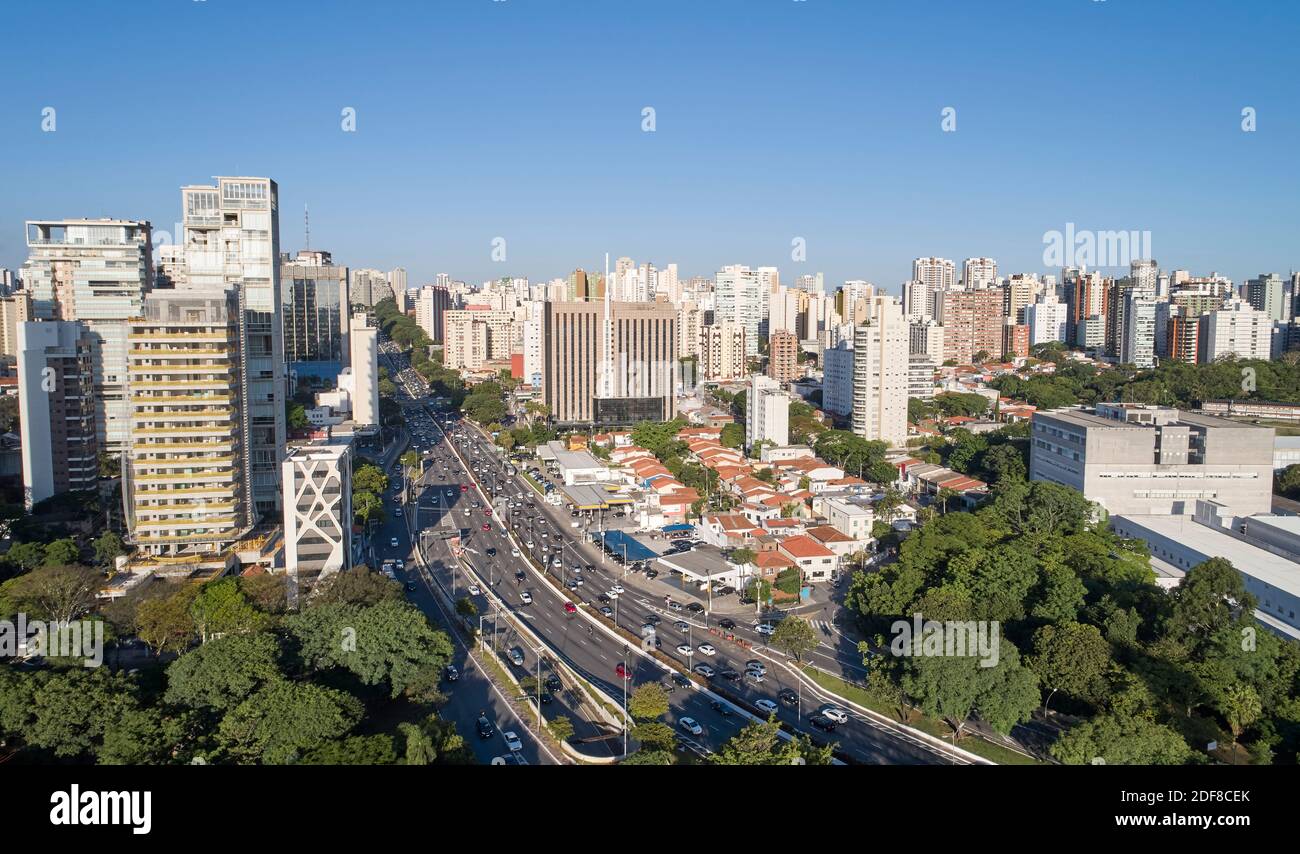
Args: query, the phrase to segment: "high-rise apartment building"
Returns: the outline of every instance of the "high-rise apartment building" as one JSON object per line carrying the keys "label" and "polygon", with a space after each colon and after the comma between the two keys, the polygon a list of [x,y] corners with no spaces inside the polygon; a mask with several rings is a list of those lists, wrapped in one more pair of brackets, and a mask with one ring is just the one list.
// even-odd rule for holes
{"label": "high-rise apartment building", "polygon": [[105,219],[83,220],[28,221],[26,225],[28,256],[22,275],[32,299],[32,316],[37,319],[79,320],[91,338],[96,426],[100,448],[118,454],[126,445],[128,430],[126,320],[139,314],[142,299],[152,286],[152,257],[151,228],[149,222]]}
{"label": "high-rise apartment building", "polygon": [[739,379],[747,375],[746,336],[745,328],[737,323],[725,322],[701,327],[699,339],[700,371],[701,378],[706,381],[726,381]]}
{"label": "high-rise apartment building", "polygon": [[1255,309],[1239,298],[1232,298],[1226,302],[1223,308],[1202,315],[1201,321],[1199,362],[1211,362],[1230,356],[1240,359],[1271,359],[1274,321],[1266,312]]}
{"label": "high-rise apartment building", "polygon": [[353,511],[351,501],[351,478],[352,454],[350,441],[333,440],[294,448],[287,455],[282,467],[285,562],[286,571],[300,583],[311,584],[351,567]]}
{"label": "high-rise apartment building", "polygon": [[782,385],[796,379],[800,374],[799,357],[799,338],[795,333],[788,331],[778,331],[771,334],[769,341],[769,352],[768,375]]}
{"label": "high-rise apartment building", "polygon": [[15,357],[18,351],[17,330],[19,324],[33,319],[32,313],[33,307],[30,294],[25,291],[19,291],[7,296],[0,297],[0,355]]}
{"label": "high-rise apartment building", "polygon": [[1156,303],[1154,290],[1139,290],[1135,288],[1126,295],[1126,305],[1119,357],[1121,363],[1131,364],[1140,369],[1148,369],[1156,366],[1155,349]]}
{"label": "high-rise apartment building", "polygon": [[992,288],[998,285],[997,262],[990,258],[980,257],[978,258],[967,258],[963,263],[962,286],[967,289],[973,289]]}
{"label": "high-rise apartment building", "polygon": [[907,397],[926,401],[933,400],[935,393],[935,374],[939,366],[927,353],[909,353],[908,389]]}
{"label": "high-rise apartment building", "polygon": [[759,352],[759,341],[766,337],[769,301],[774,285],[778,280],[775,268],[765,268],[751,269],[745,266],[733,265],[723,267],[715,276],[716,317],[719,322],[731,322],[739,324],[745,328],[747,356],[756,356]]}
{"label": "high-rise apartment building", "polygon": [[241,351],[247,427],[244,437],[251,465],[252,499],[255,513],[279,516],[281,463],[286,445],[285,366],[282,323],[279,316],[282,306],[279,260],[278,186],[272,179],[255,177],[216,177],[216,185],[182,186],[187,288],[234,287],[242,310]]}
{"label": "high-rise apartment building", "polygon": [[516,321],[514,311],[493,310],[475,306],[465,309],[449,310],[444,313],[444,364],[447,369],[476,371],[482,369],[485,361],[507,359],[522,346],[522,325]]}
{"label": "high-rise apartment building", "polygon": [[416,300],[416,318],[417,324],[435,345],[444,343],[445,313],[452,308],[451,296],[446,284],[436,284],[423,286],[418,292]]}
{"label": "high-rise apartment building", "polygon": [[351,318],[349,334],[350,355],[352,419],[359,428],[376,428],[380,425],[379,402],[378,328],[369,325],[365,316],[355,316]]}
{"label": "high-rise apartment building", "polygon": [[250,424],[243,379],[244,306],[237,289],[217,287],[156,291],[146,299],[141,316],[129,322],[132,422],[123,495],[130,541],[145,555],[174,557],[220,554],[250,530],[258,517],[252,504],[251,450],[245,440]]}
{"label": "high-rise apartment building", "polygon": [[854,329],[854,362],[852,430],[867,439],[884,441],[892,445],[904,445],[907,437],[907,402],[909,382],[909,325],[898,302],[888,296],[875,296],[870,301],[870,315],[867,322]]}
{"label": "high-rise apartment building", "polygon": [[384,271],[372,269],[352,269],[349,287],[349,295],[353,305],[370,308],[383,300],[392,296],[391,289],[388,284],[388,276]]}
{"label": "high-rise apartment building", "polygon": [[1287,297],[1286,283],[1278,274],[1268,273],[1246,281],[1245,298],[1251,307],[1262,312],[1275,322],[1289,322],[1293,315],[1293,307]]}
{"label": "high-rise apartment building", "polygon": [[408,291],[408,278],[406,268],[398,267],[388,272],[386,276],[390,291],[395,300],[399,312],[405,313],[409,307],[407,303]]}
{"label": "high-rise apartment building", "polygon": [[1001,353],[1002,341],[1002,293],[992,287],[972,290],[947,292],[943,295],[944,361],[953,360],[960,364],[971,363],[976,355],[981,353],[995,357]]}
{"label": "high-rise apartment building", "polygon": [[63,492],[94,489],[99,473],[98,445],[95,421],[92,340],[84,325],[76,321],[25,321],[16,325],[16,350],[19,387],[19,422],[23,439],[21,450],[25,507],[30,511],[34,504]]}
{"label": "high-rise apartment building", "polygon": [[853,385],[855,360],[852,337],[846,337],[823,351],[823,387],[822,410],[840,417],[852,416],[853,410],[854,389]]}
{"label": "high-rise apartment building", "polygon": [[1026,323],[1025,314],[1025,309],[1034,302],[1040,285],[1036,277],[1032,274],[1014,274],[1005,279],[1002,285],[1003,295],[1003,314],[1017,324]]}
{"label": "high-rise apartment building", "polygon": [[1042,295],[1033,303],[1024,308],[1025,324],[1029,329],[1029,342],[1031,346],[1057,341],[1066,342],[1068,334],[1068,306],[1059,300],[1054,293],[1049,292]]}
{"label": "high-rise apartment building", "polygon": [[941,293],[952,289],[956,286],[955,263],[949,259],[933,257],[914,259],[912,280],[924,286],[927,293],[932,294]]}
{"label": "high-rise apartment building", "polygon": [[941,364],[945,358],[945,330],[943,326],[932,320],[923,320],[917,319],[909,324],[909,353],[925,353],[937,364]]}
{"label": "high-rise apartment building", "polygon": [[751,378],[746,400],[746,447],[752,449],[756,443],[761,442],[779,447],[788,445],[788,418],[790,397],[775,380],[760,374],[753,374]]}
{"label": "high-rise apartment building", "polygon": [[323,372],[336,374],[346,365],[349,353],[348,332],[351,305],[348,294],[348,267],[334,265],[329,252],[318,250],[302,250],[296,256],[282,255],[280,266],[283,335],[285,359],[289,364],[320,363]]}

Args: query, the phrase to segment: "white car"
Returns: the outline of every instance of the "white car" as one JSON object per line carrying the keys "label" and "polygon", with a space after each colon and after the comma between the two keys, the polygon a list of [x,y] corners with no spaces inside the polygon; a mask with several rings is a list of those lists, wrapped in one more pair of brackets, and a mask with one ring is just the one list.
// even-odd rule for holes
{"label": "white car", "polygon": [[390,539],[390,546],[394,548],[399,547],[399,543],[398,538],[394,537]]}
{"label": "white car", "polygon": [[773,701],[763,697],[762,699],[756,700],[754,704],[760,710],[770,715],[776,712],[778,708],[777,704]]}
{"label": "white car", "polygon": [[693,668],[694,672],[707,679],[713,678],[716,672],[712,667],[706,664],[698,664]]}
{"label": "white car", "polygon": [[401,507],[397,507],[394,512],[396,517],[400,518],[403,517],[403,510]]}
{"label": "white car", "polygon": [[771,624],[761,624],[756,627],[757,633],[764,636],[771,636],[774,631],[774,626]]}
{"label": "white car", "polygon": [[697,650],[702,654],[708,656],[712,656],[716,654],[716,648],[707,643],[702,643],[697,646]]}
{"label": "white car", "polygon": [[468,591],[470,595],[474,595],[476,596],[481,594],[481,590],[477,584],[470,584],[468,587]]}
{"label": "white car", "polygon": [[525,605],[531,605],[533,602],[533,598],[529,592],[523,591],[520,595],[521,602]]}
{"label": "white car", "polygon": [[535,547],[533,541],[527,541],[525,544],[528,549],[532,549]]}
{"label": "white car", "polygon": [[820,715],[837,724],[846,724],[849,720],[849,716],[846,710],[833,706],[825,706],[820,711]]}
{"label": "white car", "polygon": [[621,594],[625,592],[624,588],[620,584],[616,583],[611,588],[615,593]]}
{"label": "white car", "polygon": [[691,647],[686,644],[679,644],[676,648],[678,653],[684,656],[689,656],[693,655],[693,651]]}
{"label": "white car", "polygon": [[511,552],[513,557],[519,557],[520,553],[518,549],[514,547],[512,547]]}
{"label": "white car", "polygon": [[515,732],[511,731],[506,731],[503,736],[509,749],[512,753],[522,751],[523,747],[521,740]]}
{"label": "white car", "polygon": [[699,736],[703,734],[703,729],[699,723],[692,718],[688,717],[684,717],[679,720],[679,726],[684,730],[694,736]]}
{"label": "white car", "polygon": [[611,588],[606,594],[610,599],[616,599],[619,597],[619,593]]}

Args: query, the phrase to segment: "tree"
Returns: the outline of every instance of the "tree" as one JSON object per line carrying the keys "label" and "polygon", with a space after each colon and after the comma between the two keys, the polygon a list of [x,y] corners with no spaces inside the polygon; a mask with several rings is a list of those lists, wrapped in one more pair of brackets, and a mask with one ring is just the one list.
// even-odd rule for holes
{"label": "tree", "polygon": [[1008,640],[1000,639],[997,664],[991,667],[974,654],[963,655],[925,654],[922,637],[912,638],[913,648],[902,664],[901,687],[916,700],[926,714],[946,719],[953,729],[954,739],[960,738],[971,715],[976,712],[997,731],[1006,733],[1017,723],[1028,718],[1039,703],[1037,680],[1033,672],[1021,666],[1018,651]]}
{"label": "tree", "polygon": [[559,715],[550,720],[548,726],[553,736],[558,740],[562,742],[566,741],[573,736],[575,729],[571,719],[563,715]]}
{"label": "tree", "polygon": [[235,578],[225,578],[204,584],[191,604],[190,613],[202,643],[206,643],[215,636],[259,631],[269,625],[269,618],[255,609],[248,603]]}
{"label": "tree", "polygon": [[669,708],[669,699],[667,694],[658,682],[648,682],[637,687],[632,693],[628,700],[628,712],[636,721],[648,721],[657,719],[668,713]]}
{"label": "tree", "polygon": [[93,550],[96,564],[100,566],[111,566],[117,557],[127,553],[123,540],[119,535],[112,531],[107,531],[94,540]]}
{"label": "tree", "polygon": [[45,557],[45,546],[38,542],[15,542],[4,556],[7,562],[18,567],[22,572],[26,572],[44,563]]}
{"label": "tree", "polygon": [[730,423],[723,426],[720,436],[720,443],[727,448],[739,449],[743,446],[745,437],[745,429],[742,425],[734,423]]}
{"label": "tree", "polygon": [[80,562],[81,551],[75,540],[71,538],[64,538],[53,541],[46,546],[43,565],[48,567],[77,564]]}
{"label": "tree", "polygon": [[455,603],[455,608],[458,615],[472,619],[478,615],[478,611],[477,607],[469,597],[462,597]]}
{"label": "tree", "polygon": [[1080,530],[1092,516],[1092,505],[1082,493],[1068,487],[1046,481],[1036,481],[1032,484],[1026,504],[1029,508],[1025,527],[1027,531],[1045,535]]}
{"label": "tree", "polygon": [[630,736],[640,744],[639,751],[662,752],[670,752],[676,747],[676,735],[672,728],[666,724],[658,721],[640,723],[631,729]]}
{"label": "tree", "polygon": [[19,609],[52,621],[70,622],[89,612],[96,602],[96,594],[103,580],[99,572],[82,566],[47,563],[16,579],[9,591],[9,595]]}
{"label": "tree", "polygon": [[408,602],[385,601],[365,607],[353,605],[327,605],[310,608],[285,620],[284,626],[299,645],[299,653],[304,663],[315,669],[340,668],[354,674],[366,685],[388,685],[391,697],[396,697],[427,668],[442,669],[449,662],[453,650],[448,636],[430,626],[425,615]]}
{"label": "tree", "polygon": [[199,591],[197,584],[187,583],[170,595],[148,599],[141,603],[136,611],[135,626],[138,637],[159,655],[167,651],[177,652],[186,648],[197,634],[191,612],[192,604]]}
{"label": "tree", "polygon": [[1205,640],[1224,628],[1234,625],[1244,616],[1254,612],[1255,598],[1246,590],[1243,578],[1230,561],[1223,558],[1211,558],[1191,568],[1171,593],[1172,607],[1168,627],[1168,635],[1187,644],[1195,644]]}
{"label": "tree", "polygon": [[196,709],[207,709],[224,712],[238,705],[263,686],[285,678],[278,662],[282,651],[275,635],[264,632],[250,635],[232,635],[216,639],[180,657],[169,665],[166,672],[168,682],[165,698],[167,702]]}
{"label": "tree", "polygon": [[351,736],[326,742],[318,747],[305,751],[298,764],[307,765],[363,765],[367,766],[392,765],[397,764],[397,756],[393,744],[393,738],[385,733],[367,736]]}
{"label": "tree", "polygon": [[239,588],[251,605],[259,611],[268,614],[278,614],[286,611],[288,592],[286,575],[263,573],[262,574],[243,576],[239,577]]}
{"label": "tree", "polygon": [[1098,760],[1109,765],[1173,765],[1184,764],[1191,760],[1193,753],[1181,736],[1173,730],[1144,717],[1106,713],[1069,730],[1051,746],[1050,751],[1061,762],[1074,765],[1091,764]]}
{"label": "tree", "polygon": [[756,559],[757,555],[753,550],[746,548],[739,548],[732,550],[728,558],[729,562],[736,565],[742,565],[751,563]]}
{"label": "tree", "polygon": [[365,708],[357,698],[345,692],[308,683],[276,681],[264,686],[224,716],[217,730],[218,742],[238,761],[256,761],[265,764],[287,764],[345,734],[361,719]]}
{"label": "tree", "polygon": [[786,741],[780,738],[780,728],[778,722],[773,718],[768,721],[747,724],[742,730],[722,745],[718,752],[712,755],[712,761],[719,765],[792,765],[796,764],[825,765],[831,762],[831,752],[829,747],[817,748],[807,738],[798,738]]}
{"label": "tree", "polygon": [[818,639],[812,625],[805,619],[795,616],[788,616],[776,625],[770,640],[771,645],[794,657],[796,661],[801,660],[802,656],[818,647]]}
{"label": "tree", "polygon": [[318,584],[310,600],[309,607],[315,607],[339,604],[371,605],[384,601],[401,601],[406,598],[401,584],[363,566],[357,566],[330,576]]}
{"label": "tree", "polygon": [[1049,693],[1042,707],[1046,711],[1054,694],[1058,691],[1079,700],[1094,702],[1104,689],[1103,678],[1111,663],[1110,645],[1095,626],[1073,622],[1060,625],[1044,625],[1034,635],[1033,644],[1035,652],[1026,662]]}
{"label": "tree", "polygon": [[1251,685],[1238,683],[1232,686],[1226,691],[1221,703],[1221,710],[1232,734],[1234,749],[1242,732],[1260,718],[1263,710],[1259,695]]}

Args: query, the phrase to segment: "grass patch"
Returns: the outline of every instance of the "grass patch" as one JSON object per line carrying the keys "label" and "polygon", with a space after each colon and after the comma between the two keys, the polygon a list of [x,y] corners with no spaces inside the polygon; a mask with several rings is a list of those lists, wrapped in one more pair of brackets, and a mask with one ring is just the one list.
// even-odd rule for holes
{"label": "grass patch", "polygon": [[[898,717],[894,708],[860,687],[835,676],[813,668],[804,668],[803,672],[818,685],[855,703],[896,721]],[[974,754],[999,764],[1014,765],[1043,765],[1050,764],[985,740],[977,735],[969,735],[958,742],[958,746]],[[950,743],[951,730],[946,723],[919,714],[905,725]]]}
{"label": "grass patch", "polygon": [[540,483],[532,477],[532,475],[526,472],[519,472],[524,479],[540,496],[544,496],[544,490]]}

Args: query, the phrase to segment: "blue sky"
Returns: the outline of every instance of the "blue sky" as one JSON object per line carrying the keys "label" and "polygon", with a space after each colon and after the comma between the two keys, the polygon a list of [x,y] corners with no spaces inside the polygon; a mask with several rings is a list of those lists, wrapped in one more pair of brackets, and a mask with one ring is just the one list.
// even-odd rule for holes
{"label": "blue sky", "polygon": [[[1032,2],[677,0],[432,0],[426,3],[140,0],[130,3],[6,3],[0,13],[4,83],[0,95],[0,267],[21,265],[23,219],[83,216],[140,218],[170,232],[180,213],[179,186],[223,174],[269,175],[280,183],[282,249],[301,247],[303,205],[311,210],[312,242],[350,266],[407,267],[413,286],[441,271],[472,281],[509,274],[545,280],[601,264],[606,251],[701,276],[729,263],[779,266],[784,279],[823,270],[829,284],[864,277],[896,293],[917,255],[994,256],[1004,272],[1042,270],[1043,232],[1054,229],[1150,229],[1155,258],[1164,266],[1243,277],[1300,267],[1300,79],[1295,60],[1300,3],[1178,0],[1039,0]],[[1241,110],[1257,110],[1257,132],[1241,132]],[[41,110],[56,108],[57,131],[41,132]],[[507,262],[492,262],[491,241],[507,238]],[[789,257],[795,236],[807,240],[807,262]],[[944,107],[956,109],[957,131],[941,132]],[[356,110],[356,132],[339,129],[344,107]],[[645,106],[655,109],[656,132],[640,130]]]}

